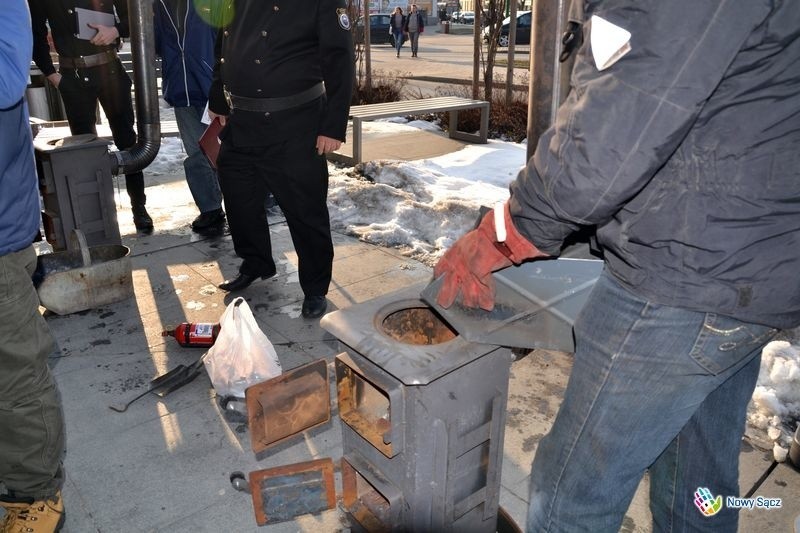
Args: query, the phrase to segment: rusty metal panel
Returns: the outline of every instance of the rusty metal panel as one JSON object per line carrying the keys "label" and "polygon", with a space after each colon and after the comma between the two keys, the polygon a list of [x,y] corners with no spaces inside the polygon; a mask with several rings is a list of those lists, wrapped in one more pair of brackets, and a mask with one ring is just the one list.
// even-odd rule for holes
{"label": "rusty metal panel", "polygon": [[320,512],[335,507],[334,469],[332,458],[322,459],[251,472],[248,476],[256,521],[259,526],[291,520],[300,515]]}
{"label": "rusty metal panel", "polygon": [[256,454],[298,433],[327,422],[330,418],[330,394],[326,360],[321,359],[287,372],[270,380],[249,387],[245,392],[252,449]]}

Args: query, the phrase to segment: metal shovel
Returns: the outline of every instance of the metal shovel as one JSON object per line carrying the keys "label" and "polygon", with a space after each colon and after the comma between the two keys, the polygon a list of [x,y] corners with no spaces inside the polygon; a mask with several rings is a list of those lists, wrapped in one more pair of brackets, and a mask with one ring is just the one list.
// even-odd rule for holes
{"label": "metal shovel", "polygon": [[166,373],[151,380],[148,389],[141,393],[124,404],[118,405],[109,405],[109,408],[117,412],[125,412],[132,403],[150,393],[154,393],[160,397],[164,397],[174,391],[191,382],[200,374],[204,359],[208,353],[208,350],[194,363],[188,366],[182,364],[170,370]]}

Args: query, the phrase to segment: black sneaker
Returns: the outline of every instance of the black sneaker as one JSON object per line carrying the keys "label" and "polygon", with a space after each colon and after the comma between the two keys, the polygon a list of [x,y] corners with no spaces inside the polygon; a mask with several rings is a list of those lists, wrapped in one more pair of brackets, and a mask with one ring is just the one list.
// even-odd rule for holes
{"label": "black sneaker", "polygon": [[225,220],[225,214],[222,209],[218,209],[202,213],[191,223],[192,229],[197,232],[210,229],[211,228],[216,228],[224,224]]}

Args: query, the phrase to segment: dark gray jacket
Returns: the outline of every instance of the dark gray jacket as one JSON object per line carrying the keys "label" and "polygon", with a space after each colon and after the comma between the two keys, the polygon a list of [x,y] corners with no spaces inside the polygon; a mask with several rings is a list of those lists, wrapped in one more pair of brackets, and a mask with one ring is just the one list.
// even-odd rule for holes
{"label": "dark gray jacket", "polygon": [[[794,0],[601,0],[585,2],[584,45],[579,51],[572,77],[572,89],[553,126],[540,139],[534,156],[512,186],[511,211],[518,229],[543,251],[557,256],[562,240],[580,224],[597,225],[607,269],[634,293],[661,304],[731,316],[742,320],[782,328],[800,325],[800,5]],[[590,40],[592,15],[597,15],[631,32],[631,51],[607,70],[598,71],[593,62]]]}

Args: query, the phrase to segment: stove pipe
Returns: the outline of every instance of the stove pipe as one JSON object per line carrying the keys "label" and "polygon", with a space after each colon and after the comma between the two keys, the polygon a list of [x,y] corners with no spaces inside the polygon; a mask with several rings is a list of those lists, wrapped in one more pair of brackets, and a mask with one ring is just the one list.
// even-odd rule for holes
{"label": "stove pipe", "polygon": [[137,143],[126,150],[111,153],[111,172],[116,175],[132,173],[143,169],[153,161],[159,150],[161,134],[155,66],[153,11],[151,0],[128,0],[128,6],[130,26],[130,40],[133,63],[135,95],[135,106],[137,125]]}

